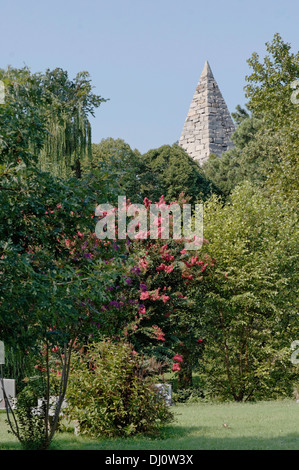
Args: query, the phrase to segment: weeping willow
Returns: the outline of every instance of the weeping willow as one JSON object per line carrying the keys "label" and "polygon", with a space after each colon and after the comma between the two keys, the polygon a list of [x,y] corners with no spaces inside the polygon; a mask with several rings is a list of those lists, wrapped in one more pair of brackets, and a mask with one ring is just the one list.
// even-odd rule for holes
{"label": "weeping willow", "polygon": [[92,154],[91,127],[88,117],[90,115],[94,116],[94,110],[107,100],[93,93],[89,73],[84,71],[78,73],[74,79],[70,80],[67,72],[59,68],[41,73],[32,74],[28,68],[19,69],[9,68],[5,70],[0,69],[0,79],[5,85],[5,105],[0,105],[0,161],[18,163],[23,162],[27,166],[38,166],[41,170],[50,172],[56,176],[64,177],[75,176],[80,178],[83,168],[87,167]]}
{"label": "weeping willow", "polygon": [[71,115],[65,112],[61,114],[51,114],[47,128],[48,133],[42,150],[39,156],[39,161],[40,169],[50,172],[56,176],[64,177],[75,176],[80,179],[82,172],[82,168],[87,165],[92,158],[91,124],[82,111],[82,106],[77,106]]}

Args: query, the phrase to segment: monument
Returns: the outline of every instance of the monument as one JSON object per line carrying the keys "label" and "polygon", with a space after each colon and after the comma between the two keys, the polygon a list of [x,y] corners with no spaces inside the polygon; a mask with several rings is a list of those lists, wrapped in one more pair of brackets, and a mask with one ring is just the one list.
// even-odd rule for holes
{"label": "monument", "polygon": [[[15,380],[13,379],[4,379],[3,376],[3,367],[2,367],[5,363],[5,349],[4,344],[1,340],[0,343],[0,409],[5,409],[6,407],[6,401],[4,396],[5,394],[7,398],[10,402],[10,400],[15,398],[16,394],[15,385]],[[9,406],[14,406],[10,404]]]}
{"label": "monument", "polygon": [[188,154],[201,165],[208,159],[211,153],[215,154],[219,157],[232,146],[230,138],[235,129],[233,121],[208,62],[206,61],[192,100],[179,142],[179,144]]}

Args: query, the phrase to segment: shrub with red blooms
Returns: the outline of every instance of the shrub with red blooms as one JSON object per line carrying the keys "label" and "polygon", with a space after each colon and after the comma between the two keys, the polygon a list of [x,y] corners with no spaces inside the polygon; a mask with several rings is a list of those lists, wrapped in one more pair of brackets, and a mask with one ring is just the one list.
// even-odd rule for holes
{"label": "shrub with red blooms", "polygon": [[[185,250],[185,238],[177,239],[171,238],[171,221],[170,223],[170,238],[166,240],[160,238],[152,240],[149,233],[147,239],[140,239],[130,240],[128,244],[129,259],[133,265],[129,264],[127,275],[130,279],[130,284],[126,290],[126,294],[137,303],[138,308],[133,321],[127,323],[125,333],[135,345],[136,350],[140,351],[149,356],[154,355],[171,363],[172,354],[179,350],[178,357],[182,357],[186,368],[201,352],[202,348],[197,340],[201,334],[200,323],[200,301],[203,297],[207,283],[215,265],[215,261],[207,251],[208,241],[204,239],[201,247],[197,250]],[[149,212],[152,201],[144,200],[145,206]],[[182,196],[178,202],[182,204],[186,202]],[[161,216],[158,222],[158,228],[162,225]],[[159,202],[165,204],[163,196]],[[177,363],[174,370],[179,370]]]}

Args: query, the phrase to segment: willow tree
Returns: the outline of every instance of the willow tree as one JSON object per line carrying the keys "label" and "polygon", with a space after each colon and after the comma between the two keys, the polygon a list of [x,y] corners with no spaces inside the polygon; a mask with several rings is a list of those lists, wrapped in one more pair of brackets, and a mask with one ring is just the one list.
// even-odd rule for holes
{"label": "willow tree", "polygon": [[59,68],[52,70],[47,69],[44,74],[39,73],[33,74],[25,67],[21,69],[9,68],[5,71],[0,69],[0,78],[5,84],[5,103],[0,110],[2,124],[1,129],[1,160],[7,162],[14,163],[21,160],[27,165],[36,164],[43,170],[47,170],[56,175],[68,176],[74,172],[77,177],[81,177],[81,170],[82,162],[91,157],[91,126],[89,120],[90,115],[94,116],[94,111],[105,99],[93,93],[90,78],[88,72],[79,72],[74,80],[70,80],[67,72]]}
{"label": "willow tree", "polygon": [[87,159],[91,159],[92,154],[91,147],[91,126],[88,118],[90,114],[94,117],[94,109],[106,100],[92,93],[92,88],[88,72],[81,72],[77,74],[74,80],[70,80],[66,71],[58,68],[52,71],[48,69],[42,77],[42,86],[43,96],[47,106],[46,110],[47,128],[48,132],[46,136],[45,143],[39,157],[39,161],[42,169],[50,169],[52,173],[64,174],[68,174],[74,171],[76,176],[80,179],[82,170],[82,163]]}

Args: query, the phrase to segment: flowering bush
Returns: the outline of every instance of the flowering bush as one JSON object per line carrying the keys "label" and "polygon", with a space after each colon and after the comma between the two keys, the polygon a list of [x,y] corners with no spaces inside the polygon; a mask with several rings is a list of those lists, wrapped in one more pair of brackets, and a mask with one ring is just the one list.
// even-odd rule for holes
{"label": "flowering bush", "polygon": [[[126,327],[125,332],[137,350],[149,356],[155,355],[158,359],[167,360],[173,371],[179,372],[182,385],[186,379],[188,387],[192,378],[192,365],[202,350],[201,327],[201,310],[207,282],[214,270],[215,262],[207,252],[208,241],[203,239],[203,244],[199,249],[190,251],[185,248],[186,238],[174,239],[164,239],[160,237],[154,240],[150,238],[140,239],[129,240],[128,250],[131,263],[128,265],[130,281],[126,293],[136,304],[135,315]],[[151,201],[146,199],[144,203],[149,212]],[[163,228],[161,217],[157,221],[158,229]],[[181,358],[179,362],[172,358],[174,354]],[[158,204],[166,204],[162,196]],[[182,205],[185,201],[182,197],[179,201]],[[170,233],[172,228],[170,219]]]}

